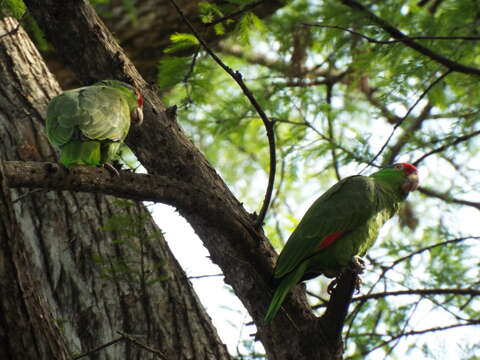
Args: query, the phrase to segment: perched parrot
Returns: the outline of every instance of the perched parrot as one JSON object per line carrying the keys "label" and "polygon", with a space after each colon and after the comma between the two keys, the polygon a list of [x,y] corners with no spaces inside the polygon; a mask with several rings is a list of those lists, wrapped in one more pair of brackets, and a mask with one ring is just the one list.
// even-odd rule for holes
{"label": "perched parrot", "polygon": [[397,212],[400,202],[406,199],[407,195],[418,187],[418,172],[415,166],[407,163],[400,163],[382,169],[369,176],[351,176],[339,181],[313,203],[289,238],[278,258],[274,272],[274,279],[279,282],[264,320],[267,324],[274,318],[288,292],[299,282],[310,279],[322,274],[328,277],[336,277],[349,266],[360,270],[363,265],[361,258],[373,244],[383,224]]}
{"label": "perched parrot", "polygon": [[61,151],[60,162],[67,167],[79,165],[105,165],[109,166],[109,162],[114,158],[129,131],[131,121],[138,126],[143,122],[143,99],[140,93],[133,87],[123,82],[115,80],[104,80],[89,86],[66,91],[55,97],[50,101],[47,110],[46,132],[51,143],[59,147]]}

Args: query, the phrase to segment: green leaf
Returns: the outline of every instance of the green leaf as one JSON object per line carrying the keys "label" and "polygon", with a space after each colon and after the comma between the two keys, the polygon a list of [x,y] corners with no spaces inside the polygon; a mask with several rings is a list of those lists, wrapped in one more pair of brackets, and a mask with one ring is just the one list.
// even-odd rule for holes
{"label": "green leaf", "polygon": [[221,10],[216,4],[209,2],[207,2],[203,1],[198,4],[199,8],[200,16],[202,22],[205,23],[209,23],[213,21],[217,18],[220,18],[224,16],[223,12]]}
{"label": "green leaf", "polygon": [[190,48],[199,45],[199,41],[193,34],[185,33],[175,33],[170,36],[171,45],[164,49],[164,53],[171,53]]}
{"label": "green leaf", "polygon": [[1,13],[6,16],[11,16],[17,19],[20,19],[25,14],[26,10],[26,6],[23,1],[24,0],[1,0],[0,5]]}
{"label": "green leaf", "polygon": [[165,57],[160,60],[158,67],[158,74],[157,81],[158,85],[161,90],[166,90],[172,88],[179,83],[184,79],[191,65],[192,59],[191,57]]}

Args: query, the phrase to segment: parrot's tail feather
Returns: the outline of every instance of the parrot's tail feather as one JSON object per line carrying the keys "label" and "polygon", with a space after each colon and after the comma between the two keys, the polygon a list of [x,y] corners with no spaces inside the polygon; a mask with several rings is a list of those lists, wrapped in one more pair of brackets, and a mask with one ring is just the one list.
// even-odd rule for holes
{"label": "parrot's tail feather", "polygon": [[276,315],[289,291],[299,282],[300,282],[306,270],[307,266],[307,262],[303,262],[293,271],[285,276],[281,281],[274,294],[271,302],[264,319],[264,323],[270,323]]}
{"label": "parrot's tail feather", "polygon": [[70,167],[78,165],[85,165],[94,166],[100,164],[100,143],[97,141],[89,141],[73,140],[61,147],[61,153],[60,162],[66,166],[66,167]]}

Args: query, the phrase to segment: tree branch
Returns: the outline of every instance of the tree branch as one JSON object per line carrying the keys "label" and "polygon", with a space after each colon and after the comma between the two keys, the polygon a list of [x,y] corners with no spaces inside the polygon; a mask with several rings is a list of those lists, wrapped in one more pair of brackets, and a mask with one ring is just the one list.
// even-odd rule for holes
{"label": "tree branch", "polygon": [[213,26],[229,19],[232,19],[239,16],[245,12],[253,10],[253,9],[259,5],[260,5],[266,1],[264,0],[259,0],[245,5],[239,10],[231,13],[213,21],[205,24],[205,27],[208,27]]}
{"label": "tree branch", "polygon": [[364,14],[369,19],[380,27],[395,39],[400,40],[409,47],[448,68],[449,70],[466,74],[475,75],[480,75],[480,69],[464,65],[453,61],[440,54],[435,52],[428,48],[414,41],[402,32],[391,25],[386,21],[371,12],[365,7],[356,1],[354,0],[339,0],[345,5]]}
{"label": "tree branch", "polygon": [[245,83],[240,72],[234,71],[221,60],[209,47],[188,19],[175,1],[176,0],[170,0],[171,3],[192,32],[201,44],[204,49],[221,68],[232,77],[235,82],[239,85],[243,92],[257,112],[262,120],[265,127],[269,145],[270,162],[269,177],[266,192],[264,199],[263,204],[255,223],[257,227],[261,227],[263,223],[272,195],[275,177],[276,167],[276,151],[274,127],[274,121],[269,120],[263,109]]}
{"label": "tree branch", "polygon": [[442,200],[448,203],[453,203],[473,207],[480,211],[480,202],[474,202],[466,200],[460,199],[455,198],[446,193],[441,193],[434,190],[423,187],[419,187],[418,190],[421,193],[428,196],[437,198]]}
{"label": "tree branch", "polygon": [[354,272],[346,269],[338,279],[338,284],[334,289],[326,310],[321,319],[327,324],[328,328],[323,331],[330,337],[330,341],[334,343],[341,341],[342,330],[348,313],[348,309],[358,280],[358,275]]}
{"label": "tree branch", "polygon": [[65,190],[78,192],[101,193],[132,200],[159,202],[174,206],[182,210],[199,206],[197,198],[206,196],[201,189],[197,188],[191,184],[159,175],[139,174],[120,170],[120,176],[113,176],[105,169],[87,166],[80,166],[69,169],[56,163],[40,162],[6,161],[4,167],[7,180],[9,186],[15,188],[19,187],[40,188],[52,190]]}
{"label": "tree branch", "polygon": [[302,25],[312,27],[326,28],[333,29],[341,30],[360,37],[372,43],[381,44],[392,44],[405,42],[408,40],[465,40],[476,41],[480,40],[480,36],[406,36],[403,38],[392,40],[378,40],[356,31],[341,26],[321,24],[302,23]]}
{"label": "tree branch", "polygon": [[383,152],[389,143],[392,138],[398,127],[400,127],[404,121],[405,121],[416,106],[427,94],[433,87],[442,81],[445,77],[451,73],[451,70],[448,70],[430,84],[423,92],[398,123],[395,124],[389,136],[378,152],[373,158],[360,172],[361,173],[367,168],[372,165],[375,161]]}
{"label": "tree branch", "polygon": [[475,136],[480,135],[480,129],[469,134],[464,135],[459,137],[454,141],[450,143],[441,146],[423,155],[412,163],[416,166],[428,157],[436,153],[442,152],[449,148],[450,147],[458,144],[462,142],[466,141]]}
{"label": "tree branch", "polygon": [[387,165],[393,163],[395,159],[412,136],[421,128],[424,121],[425,121],[433,106],[429,101],[421,111],[420,114],[411,121],[411,123],[403,132],[399,137],[395,144],[390,147],[389,151],[383,160],[382,165]]}
{"label": "tree branch", "polygon": [[388,296],[413,295],[459,295],[480,296],[480,290],[472,289],[463,289],[454,288],[450,289],[414,289],[408,290],[390,291],[368,294],[361,296],[353,297],[352,302],[369,300],[370,299],[375,299],[384,298]]}

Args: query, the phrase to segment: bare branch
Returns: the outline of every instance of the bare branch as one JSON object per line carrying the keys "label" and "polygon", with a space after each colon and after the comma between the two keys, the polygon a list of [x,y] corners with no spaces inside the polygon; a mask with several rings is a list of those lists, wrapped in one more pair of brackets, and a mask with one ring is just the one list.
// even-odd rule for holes
{"label": "bare branch", "polygon": [[143,343],[133,336],[122,332],[121,331],[117,331],[117,333],[121,335],[124,339],[126,339],[136,345],[158,356],[160,359],[164,360],[168,360],[168,358],[160,351],[156,349],[155,349],[148,345]]}
{"label": "bare branch", "polygon": [[449,148],[450,147],[458,144],[462,142],[466,141],[475,136],[480,135],[480,130],[458,137],[455,141],[441,146],[423,155],[419,158],[413,162],[413,165],[417,165],[428,157],[436,153],[442,152]]}
{"label": "bare branch", "polygon": [[256,220],[256,226],[261,227],[267,211],[272,195],[275,177],[276,167],[276,156],[274,126],[274,122],[269,119],[260,105],[257,101],[253,94],[248,88],[244,82],[241,73],[237,71],[234,71],[221,60],[209,47],[200,35],[196,30],[175,1],[176,0],[170,0],[170,1],[183,20],[201,44],[205,50],[220,67],[232,77],[239,86],[252,105],[256,110],[263,122],[266,130],[269,145],[270,163],[269,178],[265,196],[262,207]]}
{"label": "bare branch", "polygon": [[222,273],[218,273],[220,274],[210,274],[206,275],[190,276],[186,277],[190,280],[195,279],[199,279],[215,277],[222,277],[225,275]]}
{"label": "bare branch", "polygon": [[[333,140],[335,139],[333,121],[333,115],[331,110],[333,90],[333,83],[327,83],[326,92],[326,102],[328,105],[327,116],[328,130],[328,134],[329,138]],[[340,181],[341,177],[339,170],[338,159],[335,146],[332,144],[330,149],[331,153],[333,166],[337,180]]]}
{"label": "bare branch", "polygon": [[426,119],[428,115],[433,107],[433,106],[429,101],[420,113],[403,132],[396,142],[389,150],[388,155],[385,156],[382,164],[387,165],[393,162],[403,148],[408,142],[412,135],[421,128],[423,123]]}
{"label": "bare branch", "polygon": [[205,26],[208,27],[213,26],[229,19],[232,19],[237,17],[248,11],[250,11],[259,5],[266,1],[264,0],[260,0],[244,5],[241,9],[230,14],[224,16],[209,23],[206,23]]}
{"label": "bare branch", "polygon": [[434,190],[423,187],[418,187],[418,191],[425,195],[432,197],[434,197],[442,200],[448,203],[452,203],[469,206],[473,207],[480,211],[480,202],[474,202],[466,200],[460,199],[455,198],[446,193],[441,193]]}
{"label": "bare branch", "polygon": [[476,36],[406,36],[403,38],[392,40],[378,40],[361,33],[355,31],[348,28],[343,27],[339,26],[322,24],[314,23],[316,24],[306,23],[302,23],[302,25],[312,27],[327,28],[341,30],[360,37],[372,43],[381,44],[388,44],[403,43],[409,40],[465,40],[476,41],[480,40],[480,37]]}
{"label": "bare branch", "polygon": [[91,355],[96,352],[103,349],[115,344],[120,341],[125,340],[125,336],[121,336],[119,337],[99,346],[95,347],[95,348],[88,351],[79,355],[73,357],[72,360],[77,360],[85,357]]}
{"label": "bare branch", "polygon": [[[422,330],[412,331],[402,333],[392,337],[388,340],[385,341],[361,354],[364,356],[374,351],[375,350],[380,348],[400,338],[405,337],[425,334],[428,333],[449,330],[455,328],[476,325],[480,325],[480,320],[471,320],[471,321],[463,323],[451,324],[453,325],[435,327]],[[383,335],[386,336],[388,335]]]}
{"label": "bare branch", "polygon": [[412,295],[461,295],[480,296],[480,290],[472,289],[463,289],[454,288],[450,289],[417,289],[405,290],[393,291],[374,293],[356,297],[352,298],[352,302],[358,301],[362,301],[370,299],[375,299],[384,298],[389,296]]}
{"label": "bare branch", "polygon": [[419,97],[413,105],[409,108],[407,112],[397,124],[395,124],[389,136],[378,152],[374,157],[360,172],[361,173],[367,168],[372,165],[375,161],[382,153],[385,149],[392,138],[397,128],[401,126],[402,124],[407,118],[416,106],[427,94],[432,88],[443,80],[446,76],[453,71],[449,70],[443,74],[430,84]]}
{"label": "bare branch", "polygon": [[414,41],[402,32],[391,25],[388,22],[377,16],[355,0],[340,0],[343,4],[364,14],[369,19],[380,27],[395,39],[400,40],[409,47],[446,67],[451,71],[474,75],[480,75],[480,69],[464,65],[453,61],[440,54],[435,52],[428,48]]}
{"label": "bare branch", "polygon": [[55,190],[65,190],[81,192],[100,193],[112,195],[123,198],[141,201],[147,201],[160,202],[180,208],[188,209],[188,207],[198,206],[192,196],[192,192],[199,192],[200,196],[204,196],[201,191],[193,185],[166,177],[146,174],[138,174],[120,170],[120,176],[112,176],[107,170],[95,167],[81,166],[69,169],[55,163],[8,161],[3,164],[9,187],[31,187]]}
{"label": "bare branch", "polygon": [[21,25],[21,20],[20,20],[15,27],[11,30],[4,34],[2,34],[0,35],[0,39],[7,36],[16,34],[18,31]]}

